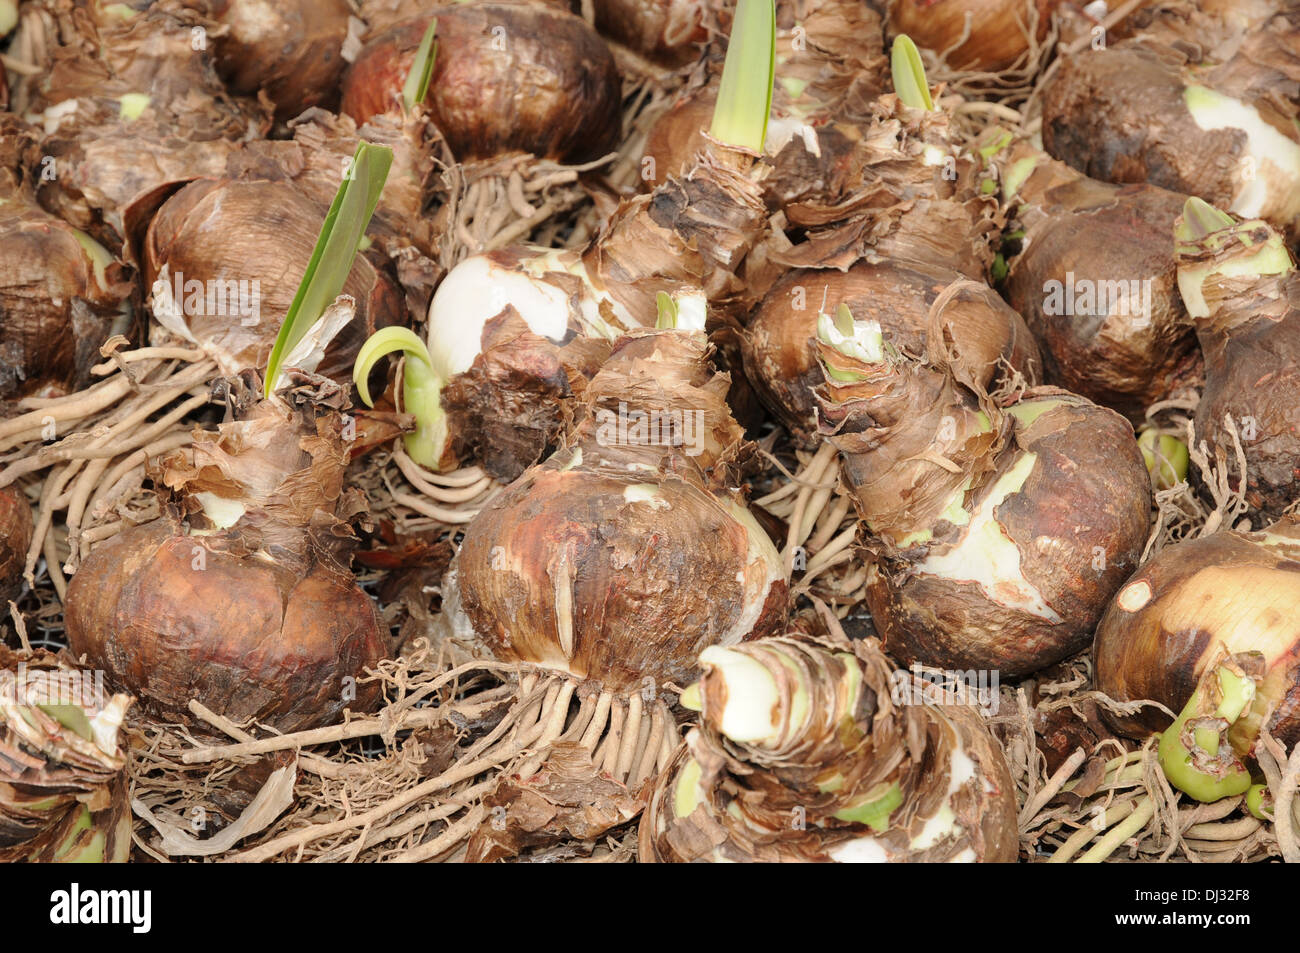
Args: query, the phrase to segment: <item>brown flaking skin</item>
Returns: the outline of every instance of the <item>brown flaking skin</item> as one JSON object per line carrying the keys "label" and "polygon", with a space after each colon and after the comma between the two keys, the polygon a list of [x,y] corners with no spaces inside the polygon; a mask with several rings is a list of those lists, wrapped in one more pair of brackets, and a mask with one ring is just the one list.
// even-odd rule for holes
{"label": "brown flaking skin", "polygon": [[[254,96],[261,90],[275,105],[275,118],[288,121],[312,106],[331,107],[338,102],[340,78],[347,64],[341,53],[352,11],[346,0],[293,0],[268,4],[261,0],[211,0],[218,21],[229,28],[216,38],[217,66],[232,93]],[[268,16],[275,18],[268,26]]]}
{"label": "brown flaking skin", "polygon": [[[893,704],[897,675],[874,639],[849,643],[784,638],[745,643],[737,650],[759,656],[772,643],[786,643],[783,655],[799,668],[810,695],[813,721],[804,732],[789,727],[790,738],[779,750],[728,741],[710,717],[711,674],[706,673],[701,687],[706,699],[698,730],[692,732],[671,766],[658,778],[639,829],[639,859],[643,862],[828,862],[833,849],[855,838],[871,837],[891,862],[944,862],[970,851],[981,862],[1014,862],[1018,852],[1014,785],[1001,753],[977,711],[962,704],[938,706],[919,703],[924,686],[911,682],[918,704]],[[947,800],[952,752],[959,747],[974,764],[974,776],[960,785],[949,803],[962,832],[940,837],[928,848],[912,848],[912,842]],[[898,784],[903,802],[890,813],[884,832],[832,816],[874,790]],[[701,802],[688,817],[675,816],[675,796],[680,772],[692,759],[701,766]],[[831,695],[841,683],[841,652],[853,653],[865,678],[855,703]],[[787,721],[795,681],[782,663],[764,665],[776,680]],[[838,775],[842,780],[837,790],[826,790],[822,783]],[[791,824],[802,810],[803,826]]]}
{"label": "brown flaking skin", "polygon": [[[270,400],[260,400],[261,382],[253,371],[223,385],[233,415],[215,431],[196,431],[194,446],[163,457],[152,474],[164,515],[125,531],[91,552],[71,581],[65,603],[70,650],[106,672],[106,680],[136,696],[144,710],[158,718],[189,723],[191,698],[238,722],[256,718],[287,732],[331,723],[347,708],[364,712],[378,699],[377,683],[360,681],[389,652],[376,609],[347,568],[356,539],[350,527],[366,507],[358,492],[344,488],[343,472],[349,457],[339,408],[347,405],[339,388],[321,378],[294,377],[295,384]],[[200,504],[199,492],[241,502],[245,511],[228,529],[214,526]]]}
{"label": "brown flaking skin", "polygon": [[[264,366],[312,253],[326,210],[285,182],[208,180],[192,182],[166,202],[150,224],[145,247],[144,280],[150,289],[165,265],[173,290],[177,273],[201,282],[259,281],[261,298],[259,323],[245,327],[240,315],[201,312],[184,316],[191,335],[216,358],[225,374]],[[356,316],[328,346],[319,373],[342,382],[351,381],[353,363],[360,346],[377,328],[405,323],[404,301],[396,285],[362,256],[357,256],[342,291],[356,301]]]}
{"label": "brown flaking skin", "polygon": [[31,506],[19,487],[11,486],[0,489],[0,605],[16,597],[21,588],[23,571],[34,528]]}
{"label": "brown flaking skin", "polygon": [[[1141,420],[1147,406],[1195,386],[1204,370],[1192,327],[1178,293],[1172,230],[1186,197],[1148,185],[1115,186],[1090,180],[1042,154],[1038,165],[1017,193],[1017,220],[1025,231],[1024,250],[1013,258],[1004,288],[1009,304],[1024,316],[1041,347],[1047,381],[1123,413],[1134,421]],[[1151,314],[1141,315],[1139,305],[1098,314],[1047,314],[1047,282],[1066,284],[1067,273],[1100,289],[1108,282],[1150,281]],[[1008,165],[1027,154],[1019,149],[1011,154]]]}
{"label": "brown flaking skin", "polygon": [[[1300,741],[1300,529],[1292,519],[1285,519],[1258,533],[1223,531],[1204,538],[1182,542],[1161,551],[1128,580],[1098,625],[1093,649],[1097,688],[1118,701],[1156,700],[1177,714],[1186,704],[1207,666],[1221,658],[1221,652],[1263,652],[1265,675],[1250,715],[1233,727],[1228,739],[1249,751],[1266,714],[1269,733],[1289,748]],[[1168,727],[1171,718],[1149,705],[1129,715],[1104,708],[1106,720],[1125,733],[1139,738]]]}
{"label": "brown flaking skin", "polygon": [[[543,3],[495,1],[437,8],[437,51],[425,106],[458,160],[486,158],[514,150],[576,163],[598,157],[614,149],[621,131],[621,87],[613,56],[598,34],[577,16]],[[402,23],[370,41],[344,77],[341,110],[363,125],[372,115],[396,109],[404,83],[429,20],[428,15]]]}
{"label": "brown flaking skin", "polygon": [[656,63],[673,67],[682,66],[694,59],[709,36],[706,26],[711,22],[709,3],[705,0],[603,0],[595,5],[596,27],[604,35],[626,46]]}
{"label": "brown flaking skin", "polygon": [[[819,311],[834,314],[841,303],[848,306],[856,320],[877,320],[887,341],[902,352],[924,354],[930,307],[943,289],[963,276],[941,268],[863,261],[845,271],[801,269],[791,271],[774,286],[750,318],[743,344],[746,371],[765,403],[800,440],[811,440],[816,431],[814,389],[823,378],[811,341],[816,335]],[[1038,349],[1022,318],[989,288],[963,290],[942,312],[943,322],[974,378],[987,389],[1006,372],[1002,360],[1032,384],[1039,382],[1041,367]],[[801,293],[804,307],[796,310],[795,292]]]}

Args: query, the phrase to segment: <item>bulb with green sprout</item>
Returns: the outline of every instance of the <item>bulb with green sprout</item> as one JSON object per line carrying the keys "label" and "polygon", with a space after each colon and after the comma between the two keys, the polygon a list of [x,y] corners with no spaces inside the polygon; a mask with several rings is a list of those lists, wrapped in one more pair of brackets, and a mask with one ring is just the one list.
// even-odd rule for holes
{"label": "bulb with green sprout", "polygon": [[866,599],[878,632],[894,658],[945,667],[999,669],[1005,677],[1027,674],[1083,649],[1110,597],[1137,565],[1148,531],[1152,484],[1130,425],[1119,415],[1058,388],[1038,387],[999,401],[990,397],[960,362],[951,361],[949,343],[930,335],[925,359],[882,348],[877,322],[862,318],[843,329],[824,329],[815,342],[824,380],[816,392],[823,436],[841,452],[841,472],[859,514],[862,557],[868,566]]}
{"label": "bulb with green sprout", "polygon": [[1196,438],[1206,440],[1212,461],[1219,457],[1234,483],[1241,481],[1231,426],[1246,457],[1245,498],[1265,518],[1278,518],[1294,501],[1300,488],[1295,462],[1300,455],[1297,410],[1300,406],[1300,276],[1282,235],[1261,219],[1239,221],[1195,198],[1189,200],[1175,230],[1179,287],[1205,357],[1206,383],[1195,413]]}
{"label": "bulb with green sprout", "polygon": [[629,329],[654,326],[658,293],[666,293],[678,303],[680,327],[704,328],[706,303],[724,301],[743,290],[736,271],[767,225],[760,184],[767,170],[761,159],[771,98],[774,51],[773,0],[740,0],[710,144],[688,171],[667,181],[653,193],[624,201],[586,249],[558,250],[517,246],[470,257],[453,268],[439,287],[430,306],[427,349],[446,418],[446,440],[417,463],[444,469],[459,459],[474,458],[497,477],[513,478],[555,445],[562,423],[561,405],[579,395],[610,342]]}
{"label": "bulb with green sprout", "polygon": [[782,636],[704,650],[699,659],[704,675],[682,694],[682,705],[699,712],[699,727],[691,731],[668,771],[659,776],[640,825],[640,859],[644,862],[1012,862],[1018,854],[1015,792],[1002,753],[970,700],[948,695],[908,673],[895,670],[874,640],[853,642]]}

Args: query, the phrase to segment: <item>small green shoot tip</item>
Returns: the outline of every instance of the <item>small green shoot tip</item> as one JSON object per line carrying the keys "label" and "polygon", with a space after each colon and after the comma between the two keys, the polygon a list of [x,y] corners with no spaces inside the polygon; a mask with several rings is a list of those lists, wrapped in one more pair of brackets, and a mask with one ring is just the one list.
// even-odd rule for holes
{"label": "small green shoot tip", "polygon": [[930,93],[924,68],[919,51],[914,42],[904,33],[896,37],[891,50],[891,71],[896,94],[903,105],[913,108],[933,111],[935,107]]}
{"label": "small green shoot tip", "polygon": [[408,113],[418,104],[423,102],[427,93],[434,64],[436,59],[438,46],[435,38],[438,20],[434,16],[425,32],[403,87],[402,96],[404,108]]}
{"label": "small green shoot tip", "polygon": [[836,310],[834,318],[834,323],[836,328],[840,334],[846,337],[853,337],[855,330],[855,325],[853,315],[847,304],[841,303]]}
{"label": "small green shoot tip", "polygon": [[763,152],[771,106],[775,73],[775,0],[738,0],[731,36],[710,131],[712,138],[729,145],[759,153]]}
{"label": "small green shoot tip", "polygon": [[676,329],[678,324],[678,308],[675,300],[667,292],[659,291],[656,296],[657,315],[656,328],[662,330]]}
{"label": "small green shoot tip", "polygon": [[1178,239],[1186,242],[1197,241],[1213,233],[1235,225],[1235,219],[1229,214],[1196,197],[1189,197],[1184,206],[1182,220],[1177,227]]}
{"label": "small green shoot tip", "polygon": [[301,282],[285,317],[267,363],[264,388],[265,396],[269,397],[276,389],[284,355],[291,351],[341,292],[367,227],[378,203],[394,155],[389,148],[361,141],[327,214]]}
{"label": "small green shoot tip", "polygon": [[394,326],[382,329],[371,336],[359,350],[353,369],[353,379],[361,399],[370,408],[374,404],[368,389],[369,374],[378,361],[389,354],[400,351],[406,358],[403,373],[403,410],[416,418],[416,430],[404,437],[407,453],[418,465],[438,469],[447,431],[445,413],[441,406],[442,381],[433,369],[432,361],[424,341],[407,328]]}

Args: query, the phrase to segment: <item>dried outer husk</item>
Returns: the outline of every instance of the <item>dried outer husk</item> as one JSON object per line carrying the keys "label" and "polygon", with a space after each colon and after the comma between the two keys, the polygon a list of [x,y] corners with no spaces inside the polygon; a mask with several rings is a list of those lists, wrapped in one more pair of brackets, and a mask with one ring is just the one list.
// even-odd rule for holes
{"label": "dried outer husk", "polygon": [[1139,38],[1064,58],[1060,68],[1043,88],[1043,141],[1047,152],[1094,178],[1117,183],[1143,182],[1199,198],[1248,217],[1261,217],[1294,234],[1300,223],[1300,133],[1296,126],[1300,72],[1300,10],[1262,27],[1266,35],[1244,38],[1233,57],[1225,62],[1193,59],[1185,44],[1174,47]]}
{"label": "dried outer husk", "polygon": [[21,588],[26,555],[34,530],[34,521],[30,504],[19,486],[12,485],[0,490],[0,606],[7,606],[8,600],[16,597]]}
{"label": "dried outer husk", "polygon": [[678,67],[688,64],[700,55],[709,37],[717,4],[709,0],[597,0],[594,5],[596,27],[603,35],[661,66]]}
{"label": "dried outer husk", "polygon": [[99,358],[99,347],[113,334],[130,330],[137,295],[131,271],[91,236],[38,207],[26,185],[0,190],[0,315],[0,400],[75,390],[89,381],[91,368]]}
{"label": "dried outer husk", "polygon": [[444,612],[456,635],[503,659],[531,663],[595,682],[613,693],[639,689],[646,677],[680,683],[694,672],[698,652],[710,644],[729,644],[774,632],[786,613],[787,583],[780,557],[731,482],[731,466],[747,448],[725,404],[728,376],[708,372],[706,340],[701,332],[660,331],[622,341],[592,384],[565,447],[495,496],[469,526],[443,588]]}
{"label": "dried outer husk", "polygon": [[230,414],[215,432],[196,430],[194,445],[160,459],[152,475],[164,514],[156,520],[125,530],[93,551],[70,582],[66,603],[66,624],[71,649],[105,671],[108,682],[132,692],[151,716],[189,724],[191,698],[238,722],[253,718],[287,732],[332,723],[345,709],[366,710],[377,701],[378,684],[361,680],[390,651],[375,608],[347,567],[356,541],[353,526],[366,515],[366,503],[360,491],[345,488],[344,473],[350,456],[342,411],[348,407],[344,390],[321,378],[294,375],[291,386],[261,400],[261,380],[251,371],[223,383]]}
{"label": "dried outer husk", "polygon": [[[1119,702],[1153,699],[1176,713],[1182,710],[1204,675],[1225,652],[1237,657],[1255,656],[1257,692],[1249,710],[1228,729],[1227,739],[1242,757],[1251,755],[1263,729],[1288,748],[1300,743],[1300,645],[1296,637],[1295,620],[1300,613],[1300,582],[1294,569],[1300,556],[1300,523],[1288,516],[1258,532],[1224,531],[1167,547],[1142,566],[1119,591],[1097,628],[1094,653],[1097,688]],[[1124,733],[1139,737],[1167,728],[1171,717],[1151,705],[1129,712],[1108,708],[1105,717]]]}
{"label": "dried outer husk", "polygon": [[979,157],[955,148],[950,141],[949,120],[944,111],[907,108],[894,94],[883,94],[874,101],[870,121],[861,124],[853,149],[844,158],[835,178],[821,194],[788,205],[784,213],[791,228],[805,230],[807,236],[791,249],[774,251],[771,257],[788,267],[831,268],[844,269],[861,259],[945,267],[978,281],[984,280],[994,257],[992,241],[1003,226],[996,196],[985,187],[986,178]]}
{"label": "dried outer husk", "polygon": [[436,262],[441,238],[432,218],[424,213],[437,175],[440,138],[424,112],[377,114],[359,129],[350,117],[311,107],[287,124],[294,137],[288,140],[259,140],[247,143],[228,158],[224,171],[226,178],[288,181],[324,209],[328,209],[361,141],[389,148],[393,156],[388,178],[367,230],[368,246],[363,251],[377,266],[393,272],[406,293],[407,308],[413,315],[426,313],[435,286],[445,272]]}
{"label": "dried outer husk", "polygon": [[196,93],[207,97],[228,98],[216,69],[212,35],[220,31],[207,14],[205,0],[166,0],[138,5],[87,3],[74,0],[35,0],[26,4],[12,48],[24,51],[39,72],[22,80],[15,103],[17,112],[39,112],[64,101],[86,97],[119,97],[126,94],[144,95],[153,103],[179,102]]}
{"label": "dried outer husk", "polygon": [[[1212,458],[1223,456],[1229,477],[1238,485],[1241,479],[1231,426],[1244,451],[1246,466],[1245,500],[1263,517],[1273,520],[1294,503],[1300,490],[1295,460],[1300,456],[1300,366],[1300,277],[1279,235],[1263,222],[1255,219],[1212,233],[1197,241],[1178,245],[1180,279],[1205,360],[1206,383],[1195,413],[1196,436],[1208,443]],[[1271,266],[1263,267],[1261,252],[1274,258]]]}
{"label": "dried outer husk", "polygon": [[[773,212],[837,187],[843,158],[852,152],[858,136],[857,125],[869,122],[872,102],[887,86],[888,61],[884,53],[880,19],[873,9],[856,0],[783,0],[777,4],[776,75],[766,150],[774,169],[764,183],[764,198]],[[651,128],[644,150],[642,185],[650,189],[683,169],[704,146],[704,136],[715,107],[722,60],[720,55],[710,60],[697,85],[689,89]]]}
{"label": "dried outer husk", "polygon": [[1062,0],[875,0],[885,10],[891,34],[907,34],[920,46],[944,55],[946,64],[953,69],[998,72],[1017,64],[1029,50],[1031,21],[1036,10],[1036,40],[1040,42],[1046,38],[1053,12]]}
{"label": "dried outer husk", "polygon": [[276,119],[289,120],[311,106],[333,106],[338,101],[340,80],[347,63],[343,56],[343,45],[349,34],[349,21],[353,11],[345,0],[208,0],[212,17],[225,28],[215,40],[217,66],[229,89],[240,96],[262,93],[275,105]]}
{"label": "dried outer husk", "polygon": [[[866,599],[878,631],[893,657],[948,668],[994,669],[1009,677],[1027,674],[1083,649],[1110,597],[1137,565],[1147,536],[1151,499],[1150,479],[1130,425],[1120,415],[1055,387],[1032,388],[1000,407],[971,382],[958,382],[951,365],[889,358],[873,366],[835,351],[818,339],[823,361],[860,379],[840,382],[830,376],[817,392],[825,437],[841,452],[843,474],[863,524],[861,541],[868,568]],[[943,354],[930,335],[930,354]]]}
{"label": "dried outer husk", "polygon": [[[280,320],[288,311],[297,285],[310,260],[326,209],[287,182],[217,178],[194,181],[169,198],[150,222],[144,246],[144,279],[151,292],[150,304],[156,321],[154,339],[178,338],[198,345],[214,359],[225,375],[265,365],[278,333]],[[342,291],[356,301],[355,315],[329,345],[317,372],[340,382],[350,382],[357,350],[377,328],[407,323],[403,297],[395,283],[363,256],[357,256]]]}
{"label": "dried outer husk", "polygon": [[37,193],[41,206],[84,230],[132,265],[138,265],[140,246],[150,219],[170,193],[195,178],[221,176],[243,140],[262,134],[264,122],[193,90],[163,106],[150,104],[140,114],[124,113],[119,100],[109,97],[85,98],[64,101],[53,115],[47,112],[46,133],[40,144],[41,162]]}
{"label": "dried outer husk", "polygon": [[925,354],[930,311],[937,297],[955,283],[966,281],[939,313],[944,335],[954,342],[957,356],[971,377],[988,391],[1009,371],[1018,372],[1030,386],[1039,382],[1042,366],[1037,345],[1023,319],[990,288],[938,267],[866,261],[854,264],[845,271],[796,269],[777,281],[750,317],[742,341],[746,372],[764,402],[803,444],[818,440],[814,390],[824,379],[812,342],[816,336],[819,313],[834,314],[842,303],[857,317],[878,322],[887,341],[902,353]]}
{"label": "dried outer husk", "polygon": [[671,767],[657,781],[641,823],[639,858],[647,862],[1013,862],[1018,851],[1014,785],[1001,753],[976,710],[963,700],[936,697],[934,688],[892,667],[874,639],[852,643],[786,636],[744,643],[725,652],[762,670],[751,677],[770,680],[774,700],[769,737],[741,742],[728,736],[729,687],[720,654],[702,659],[700,728],[691,732]]}
{"label": "dried outer husk", "polygon": [[[491,473],[511,479],[537,460],[539,451],[559,436],[555,421],[537,426],[550,411],[519,412],[537,393],[565,395],[565,379],[571,391],[590,363],[594,347],[588,343],[574,349],[577,366],[564,357],[578,337],[610,341],[629,330],[655,324],[660,292],[674,299],[692,327],[703,327],[706,305],[726,304],[744,290],[736,271],[767,228],[760,183],[766,168],[755,154],[713,141],[685,176],[672,178],[653,192],[623,201],[590,246],[582,251],[515,246],[467,258],[449,272],[430,304],[428,344],[436,372],[445,383],[452,444],[472,447],[474,422],[495,417],[508,429],[518,420],[522,433],[494,438],[504,452],[492,453]],[[493,344],[510,344],[513,354],[493,355]],[[528,337],[513,319],[511,311],[527,326]],[[525,353],[528,342],[539,350],[533,356]]]}
{"label": "dried outer husk", "polygon": [[555,5],[525,0],[479,0],[469,3],[438,7],[370,39],[343,78],[341,110],[360,124],[398,106],[402,88],[431,16],[437,19],[438,48],[424,106],[459,161],[486,158],[515,150],[574,163],[597,158],[615,149],[621,129],[621,87],[614,59],[601,37],[583,19]]}
{"label": "dried outer husk", "polygon": [[119,729],[133,700],[129,695],[102,696],[92,673],[75,668],[52,653],[40,650],[34,653],[15,652],[0,644],[0,862],[126,862],[131,848],[131,823],[127,797],[126,756],[119,739]]}
{"label": "dried outer husk", "polygon": [[[1046,380],[1140,421],[1149,405],[1195,390],[1203,378],[1203,365],[1191,323],[1177,290],[1177,268],[1169,236],[1186,197],[1144,183],[1120,187],[1090,179],[1022,141],[999,157],[1003,184],[1016,190],[1003,198],[1014,210],[1007,228],[1023,233],[1003,287],[1009,304],[1025,318],[1042,351]],[[1076,287],[1093,294],[1095,303],[1081,309],[1066,305],[1065,293],[1073,303]]]}
{"label": "dried outer husk", "polygon": [[707,137],[707,146],[681,176],[673,176],[651,193],[622,201],[583,256],[583,262],[593,281],[642,327],[652,325],[658,291],[674,291],[684,284],[700,289],[711,304],[724,305],[745,289],[737,273],[744,259],[766,230],[767,215],[762,199],[762,184],[771,170],[755,153]]}

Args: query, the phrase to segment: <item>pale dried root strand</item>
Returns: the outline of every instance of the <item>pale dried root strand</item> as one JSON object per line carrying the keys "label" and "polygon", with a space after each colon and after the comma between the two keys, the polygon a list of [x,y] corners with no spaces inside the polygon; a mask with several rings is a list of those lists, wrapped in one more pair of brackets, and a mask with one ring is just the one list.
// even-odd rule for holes
{"label": "pale dried root strand", "polygon": [[805,522],[812,506],[819,504],[823,507],[829,498],[829,489],[819,486],[827,469],[833,465],[836,452],[834,446],[828,442],[822,444],[805,470],[801,474],[806,482],[798,491],[794,508],[788,522],[786,545],[782,555],[788,573],[793,567],[796,548],[804,542],[819,511],[807,523],[805,532]]}
{"label": "pale dried root strand", "polygon": [[477,471],[480,476],[471,481],[449,485],[445,484],[441,485],[429,478],[431,474],[413,461],[402,449],[398,448],[393,452],[393,460],[406,478],[420,492],[441,504],[454,504],[472,501],[488,492],[497,484],[494,480],[474,467],[470,472]]}

